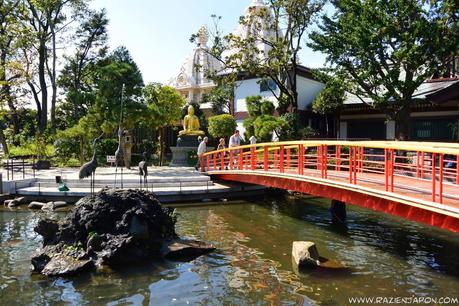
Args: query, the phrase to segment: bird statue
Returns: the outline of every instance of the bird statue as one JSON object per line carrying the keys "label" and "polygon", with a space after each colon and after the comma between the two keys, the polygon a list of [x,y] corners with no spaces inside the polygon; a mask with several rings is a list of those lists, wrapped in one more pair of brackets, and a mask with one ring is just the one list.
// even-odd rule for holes
{"label": "bird statue", "polygon": [[123,188],[123,169],[122,165],[124,153],[123,152],[123,146],[122,142],[123,132],[121,125],[120,124],[118,131],[118,146],[116,151],[115,152],[115,166],[116,164],[115,172],[115,176],[114,187],[116,190],[117,182],[117,175],[118,167],[122,168],[121,169],[121,180],[120,178],[121,184],[121,188]]}
{"label": "bird statue", "polygon": [[[140,162],[138,166],[139,170],[140,187],[142,190],[142,184],[143,182],[143,186],[146,187],[146,188],[148,192],[148,184],[147,180],[148,172],[148,168],[146,159],[146,152],[145,152],[142,154],[143,158],[141,162]],[[143,180],[142,182],[142,178],[143,176]]]}
{"label": "bird statue", "polygon": [[91,160],[83,165],[81,167],[79,171],[79,178],[80,180],[88,177],[91,177],[90,182],[90,191],[92,195],[94,193],[95,175],[95,171],[98,165],[97,166],[96,146],[103,134],[97,138],[96,137],[93,141],[93,155]]}

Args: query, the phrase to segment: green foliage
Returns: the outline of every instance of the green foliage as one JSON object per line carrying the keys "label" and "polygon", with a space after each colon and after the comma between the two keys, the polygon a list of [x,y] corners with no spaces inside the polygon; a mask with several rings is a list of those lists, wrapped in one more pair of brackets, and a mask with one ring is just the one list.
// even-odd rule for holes
{"label": "green foliage", "polygon": [[233,94],[233,87],[225,83],[214,88],[209,92],[204,94],[202,98],[202,103],[211,103],[212,107],[212,113],[217,115],[227,113],[229,113]]}
{"label": "green foliage", "polygon": [[313,111],[317,113],[322,115],[333,114],[339,112],[343,105],[345,99],[346,87],[341,80],[335,77],[329,77],[325,82],[325,86],[322,90],[316,97],[313,102],[312,107]]}
{"label": "green foliage", "polygon": [[314,31],[311,36],[312,42],[310,46],[315,50],[327,54],[327,60],[347,82],[355,85],[350,88],[351,92],[362,98],[367,97],[373,101],[372,105],[386,113],[389,118],[397,121],[397,139],[407,139],[409,134],[409,116],[413,93],[423,82],[444,66],[450,56],[457,54],[457,47],[459,43],[457,8],[455,17],[449,1],[444,1],[368,0],[362,1],[346,0],[332,1],[336,9],[334,16],[324,16],[319,31]]}
{"label": "green foliage", "polygon": [[41,141],[33,141],[29,142],[26,142],[18,146],[10,146],[9,155],[11,157],[16,157],[29,156],[34,157],[38,159],[51,157],[54,153],[54,149],[53,145],[44,143]]}
{"label": "green foliage", "polygon": [[89,110],[85,120],[92,127],[102,131],[107,134],[110,134],[117,130],[120,121],[121,109],[121,100],[123,100],[123,128],[130,129],[143,119],[143,115],[146,109],[146,105],[142,103],[142,97],[143,81],[140,71],[130,55],[127,49],[123,47],[119,47],[112,52],[107,58],[100,60],[97,64],[97,71],[96,76],[97,90],[94,104]]}
{"label": "green foliage", "polygon": [[97,61],[106,56],[107,28],[108,21],[105,10],[99,12],[95,11],[90,11],[84,17],[82,22],[76,32],[76,49],[74,54],[65,58],[66,62],[58,80],[58,84],[66,93],[66,98],[58,105],[57,114],[59,128],[64,129],[72,125],[77,123],[80,118],[87,114],[88,109],[94,104],[96,98],[95,77],[98,68],[96,65]]}
{"label": "green foliage", "polygon": [[209,118],[209,125],[208,127],[209,133],[213,138],[227,137],[233,134],[236,129],[237,125],[237,124],[233,116],[228,114],[220,114],[222,115],[213,116]]}
{"label": "green foliage", "polygon": [[265,115],[263,114],[255,119],[253,124],[256,138],[261,142],[268,142],[272,140],[273,133],[279,136],[279,132],[287,126],[287,122],[283,118],[270,115]]}
{"label": "green foliage", "polygon": [[111,155],[111,156],[115,155],[118,145],[118,140],[116,139],[111,138],[109,139],[104,139],[99,142],[97,149],[97,155],[99,164],[103,165],[106,164],[106,156]]}
{"label": "green foliage", "polygon": [[173,88],[169,86],[164,86],[158,83],[149,83],[143,90],[143,94],[145,102],[147,105],[147,111],[143,123],[151,128],[155,129],[177,123],[180,119],[182,112],[182,108],[185,104],[185,99]]}
{"label": "green foliage", "polygon": [[249,113],[249,117],[244,120],[243,124],[246,130],[245,138],[248,139],[253,135],[260,141],[266,142],[272,140],[273,133],[276,133],[277,137],[281,135],[281,131],[289,128],[287,122],[284,118],[272,116],[275,108],[272,102],[268,100],[262,100],[262,96],[252,96],[246,98],[246,102]]}
{"label": "green foliage", "polygon": [[317,131],[311,127],[304,127],[299,130],[299,138],[302,139],[308,139],[317,137],[319,135]]}
{"label": "green foliage", "polygon": [[187,153],[187,162],[189,166],[195,166],[198,160],[197,150],[192,150]]}
{"label": "green foliage", "polygon": [[248,112],[251,117],[256,117],[261,115],[262,114],[261,109],[261,103],[262,97],[258,95],[259,96],[252,96],[246,97],[246,104]]}

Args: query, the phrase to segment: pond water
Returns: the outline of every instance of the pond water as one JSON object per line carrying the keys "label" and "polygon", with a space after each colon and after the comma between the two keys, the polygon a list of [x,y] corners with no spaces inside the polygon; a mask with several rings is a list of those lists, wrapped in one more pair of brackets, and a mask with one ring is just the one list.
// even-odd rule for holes
{"label": "pond water", "polygon": [[[328,209],[329,203],[323,199],[302,197],[265,199],[256,203],[246,202],[238,204],[177,208],[179,214],[177,229],[180,235],[212,242],[218,247],[217,251],[187,263],[163,261],[125,268],[120,271],[106,271],[78,277],[49,279],[30,273],[30,256],[41,244],[41,239],[32,231],[38,220],[49,215],[24,211],[0,210],[0,305],[250,305],[349,305],[350,297],[459,297],[459,236],[454,234],[356,207],[348,207],[347,227],[331,225]],[[293,273],[291,261],[291,245],[295,240],[308,240],[315,241],[322,256],[338,261],[348,268],[338,270],[316,270],[300,275]],[[63,217],[63,212],[50,217]]]}

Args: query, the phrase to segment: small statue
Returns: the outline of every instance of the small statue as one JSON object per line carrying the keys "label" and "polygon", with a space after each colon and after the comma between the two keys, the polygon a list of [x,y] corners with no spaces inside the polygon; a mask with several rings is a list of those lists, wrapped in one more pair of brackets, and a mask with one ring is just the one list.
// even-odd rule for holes
{"label": "small statue", "polygon": [[202,131],[198,129],[200,129],[200,125],[198,117],[194,114],[195,112],[194,108],[191,104],[188,108],[188,115],[185,116],[183,120],[183,130],[179,132],[179,135],[196,135],[203,136],[206,134]]}

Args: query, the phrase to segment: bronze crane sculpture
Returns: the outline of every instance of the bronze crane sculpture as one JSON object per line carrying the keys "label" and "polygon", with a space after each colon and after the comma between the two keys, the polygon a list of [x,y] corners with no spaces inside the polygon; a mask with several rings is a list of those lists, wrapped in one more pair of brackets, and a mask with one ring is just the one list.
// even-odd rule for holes
{"label": "bronze crane sculpture", "polygon": [[[115,152],[115,164],[116,162],[115,174],[114,187],[116,190],[117,184],[117,175],[118,167],[122,166],[123,159],[124,155],[123,144],[123,129],[122,125],[123,121],[123,105],[124,99],[123,95],[124,95],[125,84],[122,84],[121,96],[121,100],[120,117],[118,131],[118,146],[116,151]],[[121,185],[121,189],[123,189],[123,167],[121,167],[121,179],[120,177]]]}
{"label": "bronze crane sculpture", "polygon": [[79,174],[79,178],[80,180],[85,178],[90,177],[90,191],[92,195],[94,193],[95,177],[95,171],[98,165],[97,162],[97,152],[96,147],[100,140],[103,134],[93,140],[93,155],[91,160],[80,167]]}
{"label": "bronze crane sculpture", "polygon": [[[143,159],[139,164],[138,167],[139,169],[140,189],[142,189],[142,183],[144,188],[145,186],[148,191],[148,184],[147,180],[148,172],[148,167],[147,163],[146,152],[142,153]],[[142,178],[143,176],[143,180],[142,182]]]}
{"label": "bronze crane sculpture", "polygon": [[115,172],[115,176],[114,187],[116,190],[117,184],[117,175],[118,167],[122,168],[121,169],[121,179],[120,177],[121,184],[121,188],[123,188],[123,168],[122,166],[124,153],[123,152],[122,138],[123,136],[122,126],[120,124],[118,131],[118,146],[116,151],[115,152],[115,167],[116,165]]}

